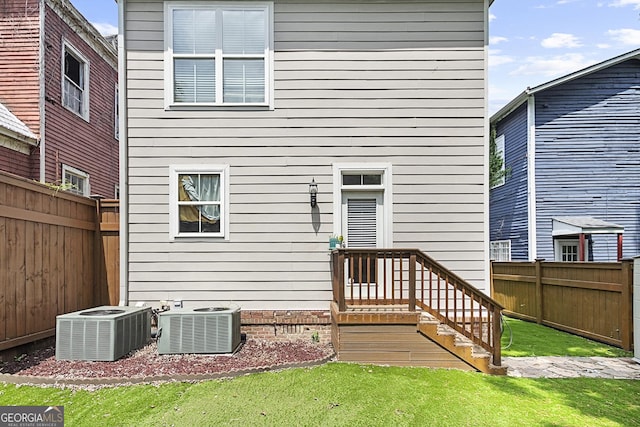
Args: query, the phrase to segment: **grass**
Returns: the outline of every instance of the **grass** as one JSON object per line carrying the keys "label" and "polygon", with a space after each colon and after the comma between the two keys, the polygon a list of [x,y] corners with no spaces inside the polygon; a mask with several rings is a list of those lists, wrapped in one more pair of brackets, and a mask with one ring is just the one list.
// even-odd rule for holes
{"label": "grass", "polygon": [[[503,356],[521,357],[530,356],[561,356],[590,357],[594,356],[609,357],[632,357],[632,353],[618,348],[559,331],[555,329],[533,323],[505,317],[506,323],[501,342]],[[507,348],[511,339],[511,345]]]}
{"label": "grass", "polygon": [[640,426],[640,381],[581,378],[573,379],[530,379],[492,376],[470,372],[416,368],[383,367],[340,363],[330,363],[319,367],[294,369],[273,373],[254,374],[230,380],[220,380],[197,383],[171,383],[158,386],[131,386],[99,390],[92,392],[9,385],[0,385],[0,405],[65,405],[65,426],[216,426],[425,426]]}
{"label": "grass", "polygon": [[[640,381],[584,378],[558,379],[536,379],[488,376],[480,373],[422,368],[385,367],[340,363],[331,363],[318,367],[248,375],[233,379],[191,383],[127,386],[89,391],[0,384],[0,405],[62,405],[65,409],[65,425],[72,426],[291,426],[492,426],[640,426]],[[532,323],[506,318],[508,326],[502,340],[504,356],[570,355],[575,356],[631,356],[628,352]],[[506,350],[510,329],[513,333],[512,346]]]}

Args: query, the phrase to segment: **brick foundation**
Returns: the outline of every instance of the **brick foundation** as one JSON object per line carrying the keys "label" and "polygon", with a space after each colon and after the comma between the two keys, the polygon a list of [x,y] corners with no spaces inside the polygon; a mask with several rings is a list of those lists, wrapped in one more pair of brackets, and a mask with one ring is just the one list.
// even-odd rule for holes
{"label": "brick foundation", "polygon": [[276,341],[305,340],[314,340],[315,337],[322,343],[329,343],[331,340],[331,319],[329,311],[275,311],[271,310],[257,311],[245,311],[241,311],[242,332],[246,334],[248,338],[262,339]]}

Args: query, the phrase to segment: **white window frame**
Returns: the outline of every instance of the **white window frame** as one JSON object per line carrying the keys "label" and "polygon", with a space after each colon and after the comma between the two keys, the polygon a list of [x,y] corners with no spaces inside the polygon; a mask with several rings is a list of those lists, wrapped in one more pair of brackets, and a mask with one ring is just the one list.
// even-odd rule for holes
{"label": "white window frame", "polygon": [[[171,241],[184,238],[216,238],[228,240],[229,238],[229,165],[214,164],[209,165],[198,164],[200,165],[171,165],[169,169],[169,235]],[[188,173],[209,174],[219,174],[221,179],[220,186],[220,232],[208,233],[201,232],[191,233],[179,232],[178,186],[178,175]]]}
{"label": "white window frame", "polygon": [[90,178],[89,174],[81,170],[65,164],[62,164],[62,181],[63,185],[68,182],[67,177],[68,175],[72,175],[78,178],[83,179],[85,184],[82,192],[72,188],[66,190],[66,191],[82,196],[87,197],[91,194],[90,189]]}
{"label": "white window frame", "polygon": [[[341,164],[333,164],[333,216],[334,220],[333,229],[333,234],[337,235],[341,234],[343,218],[342,211],[342,198],[343,192],[383,192],[383,224],[382,247],[393,247],[393,220],[392,165],[389,163],[343,163]],[[380,174],[382,178],[380,185],[342,185],[342,176],[349,174]]]}
{"label": "white window frame", "polygon": [[[562,258],[563,252],[563,248],[567,246],[575,246],[578,251],[576,254],[576,262],[579,261],[579,242],[580,242],[579,238],[566,238],[562,239],[556,238],[554,241],[554,257],[555,261],[564,262],[575,262],[573,261],[563,261]],[[584,251],[585,261],[589,259],[589,248],[588,239],[585,238],[584,243]]]}
{"label": "white window frame", "polygon": [[[62,56],[61,61],[61,104],[68,110],[81,117],[88,122],[90,117],[89,113],[90,91],[90,64],[89,60],[67,41],[63,40]],[[67,79],[65,72],[65,57],[67,52],[81,63],[83,76],[83,87],[81,88],[82,92],[82,105],[80,113],[74,109],[65,102],[65,83]],[[76,85],[70,81],[70,84]]]}
{"label": "white window frame", "polygon": [[116,83],[114,89],[114,138],[119,141],[119,90],[118,83]]}
{"label": "white window frame", "polygon": [[[511,261],[511,240],[497,240],[490,242],[490,259],[494,261],[503,262],[507,262]],[[507,255],[504,257],[501,255]]]}
{"label": "white window frame", "polygon": [[[274,21],[272,2],[248,2],[235,3],[215,2],[164,2],[164,9],[165,20],[164,24],[165,38],[164,56],[165,72],[165,110],[184,108],[188,109],[233,108],[264,108],[273,109],[274,89],[273,90],[274,48],[273,35]],[[173,47],[172,12],[176,9],[216,9],[216,39],[220,42],[215,51],[216,87],[216,101],[212,103],[193,103],[175,102],[174,97],[174,60]],[[230,10],[251,10],[265,10],[267,14],[267,22],[265,26],[265,48],[264,55],[229,55],[223,56],[221,47],[222,35],[222,14],[217,11]],[[223,70],[223,59],[229,57],[264,58],[265,80],[265,100],[261,103],[231,103],[223,101]],[[181,57],[198,57],[195,55],[181,55]]]}
{"label": "white window frame", "polygon": [[502,174],[502,178],[491,187],[492,189],[501,186],[505,184],[505,176],[504,171],[506,170],[505,161],[505,135],[503,134],[495,138],[496,154],[500,156],[502,160],[501,170]]}

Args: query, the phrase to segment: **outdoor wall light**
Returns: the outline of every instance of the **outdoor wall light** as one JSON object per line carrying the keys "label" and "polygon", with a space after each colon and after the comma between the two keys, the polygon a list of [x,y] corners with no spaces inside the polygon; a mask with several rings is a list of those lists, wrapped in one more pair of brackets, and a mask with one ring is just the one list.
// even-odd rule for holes
{"label": "outdoor wall light", "polygon": [[317,197],[318,187],[313,178],[310,184],[309,184],[310,204],[312,208],[316,207],[317,205]]}

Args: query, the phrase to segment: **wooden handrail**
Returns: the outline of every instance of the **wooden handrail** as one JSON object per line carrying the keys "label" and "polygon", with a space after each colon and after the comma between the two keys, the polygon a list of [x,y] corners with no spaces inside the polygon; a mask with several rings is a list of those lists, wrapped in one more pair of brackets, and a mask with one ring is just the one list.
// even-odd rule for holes
{"label": "wooden handrail", "polygon": [[500,333],[500,317],[503,307],[490,297],[418,249],[341,248],[332,251],[332,273],[333,297],[340,311],[345,311],[348,305],[406,305],[408,310],[413,311],[418,307],[493,354],[493,365],[499,366],[501,362]]}

